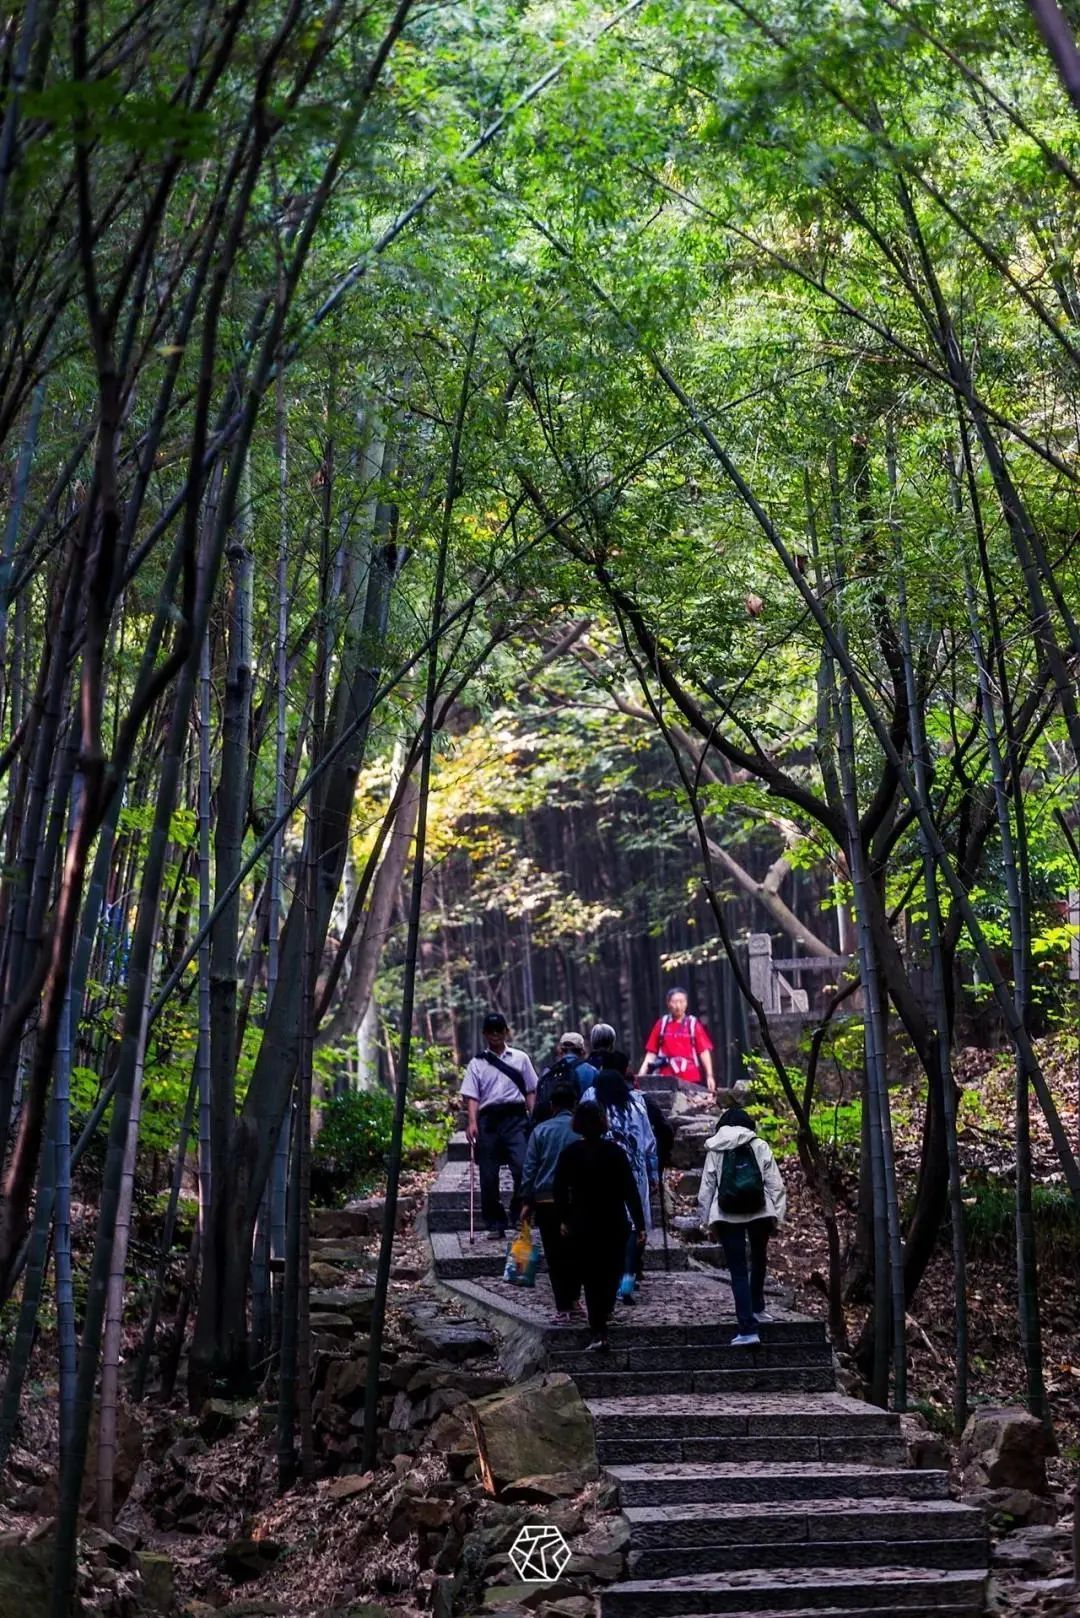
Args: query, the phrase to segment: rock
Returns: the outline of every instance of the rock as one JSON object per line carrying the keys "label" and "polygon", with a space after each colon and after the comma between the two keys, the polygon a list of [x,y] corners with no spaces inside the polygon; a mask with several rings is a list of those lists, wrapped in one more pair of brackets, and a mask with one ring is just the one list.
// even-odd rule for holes
{"label": "rock", "polygon": [[367,1368],[367,1359],[355,1358],[335,1360],[328,1366],[324,1387],[327,1402],[351,1411],[364,1402],[366,1388]]}
{"label": "rock", "polygon": [[620,1513],[601,1520],[572,1546],[575,1554],[579,1552],[591,1555],[605,1555],[626,1550],[631,1543],[631,1529],[629,1520]]}
{"label": "rock", "polygon": [[538,1609],[538,1618],[591,1618],[594,1608],[594,1602],[587,1596],[569,1596],[552,1603],[546,1603]]}
{"label": "rock", "polygon": [[573,1471],[594,1479],[598,1473],[593,1421],[570,1376],[555,1372],[514,1385],[471,1405],[482,1475],[489,1492],[497,1492],[523,1479]]}
{"label": "rock", "polygon": [[314,1259],[310,1262],[309,1271],[310,1285],[317,1289],[330,1289],[337,1288],[346,1283],[347,1278],[341,1268],[322,1259]]}
{"label": "rock", "polygon": [[2,1534],[0,1538],[0,1618],[48,1618],[53,1562],[53,1541],[51,1535],[28,1543],[18,1534]]}
{"label": "rock", "polygon": [[454,1409],[463,1404],[468,1403],[468,1397],[462,1390],[455,1388],[441,1388],[433,1391],[415,1407],[413,1415],[413,1425],[427,1425],[444,1413]]}
{"label": "rock", "polygon": [[442,1388],[452,1388],[461,1392],[469,1399],[483,1398],[508,1386],[508,1377],[500,1372],[487,1373],[466,1370],[461,1368],[443,1369],[429,1362],[423,1362],[422,1368],[415,1371],[405,1385],[408,1392],[413,1396]]}
{"label": "rock", "polygon": [[169,1447],[164,1458],[172,1468],[183,1475],[187,1469],[184,1463],[191,1457],[207,1453],[208,1446],[205,1440],[197,1434],[177,1438]]}
{"label": "rock", "polygon": [[[385,1217],[385,1197],[373,1197],[350,1204],[350,1211],[364,1214],[368,1220],[371,1231],[375,1233],[381,1233]],[[417,1198],[407,1195],[398,1197],[396,1205],[395,1231],[400,1232],[406,1229],[418,1206]]]}
{"label": "rock", "polygon": [[568,1574],[605,1583],[615,1582],[624,1576],[624,1557],[618,1553],[594,1556],[579,1554],[574,1552],[567,1567]]}
{"label": "rock", "polygon": [[389,1379],[395,1387],[405,1389],[411,1392],[424,1391],[437,1384],[435,1379],[440,1374],[427,1358],[419,1355],[408,1354],[399,1357],[389,1372]]}
{"label": "rock", "polygon": [[334,1287],[323,1289],[312,1289],[310,1296],[313,1329],[316,1314],[330,1314],[347,1317],[354,1329],[367,1330],[371,1323],[374,1301],[374,1288],[352,1287]]}
{"label": "rock", "polygon": [[484,1593],[483,1606],[484,1612],[510,1612],[516,1607],[532,1613],[554,1600],[579,1594],[577,1588],[562,1581],[552,1583],[516,1582],[491,1586]]}
{"label": "rock", "polygon": [[417,1531],[444,1528],[450,1524],[457,1508],[454,1500],[445,1498],[415,1497],[405,1496],[398,1504],[391,1519],[391,1533],[395,1519],[403,1519],[409,1531]]}
{"label": "rock", "polygon": [[914,1469],[933,1470],[947,1470],[949,1466],[949,1450],[944,1440],[936,1434],[920,1413],[914,1412],[901,1416],[901,1432],[907,1447],[908,1465]]}
{"label": "rock", "polygon": [[312,1332],[321,1334],[329,1340],[349,1338],[353,1335],[353,1322],[347,1314],[331,1310],[313,1309],[309,1318]]}
{"label": "rock", "polygon": [[354,1248],[332,1238],[315,1238],[310,1242],[312,1262],[318,1262],[333,1266],[342,1266],[348,1268],[356,1265],[360,1256]]}
{"label": "rock", "polygon": [[1052,1525],[1058,1521],[1058,1509],[1054,1501],[1025,1490],[1005,1489],[976,1489],[964,1495],[967,1503],[977,1506],[985,1512],[992,1527],[1000,1532],[1008,1532],[1017,1527]]}
{"label": "rock", "polygon": [[[143,1436],[141,1426],[127,1406],[121,1401],[117,1409],[116,1447],[114,1464],[113,1493],[114,1511],[118,1513],[130,1493],[143,1458]],[[92,1415],[80,1508],[81,1514],[91,1522],[96,1517],[99,1413],[96,1405]],[[50,1513],[55,1512],[57,1505],[57,1480],[54,1476],[49,1479],[42,1492],[39,1508]]]}
{"label": "rock", "polygon": [[545,1519],[550,1525],[556,1527],[568,1539],[572,1539],[584,1532],[586,1527],[586,1514],[580,1506],[572,1505],[560,1505],[547,1512]]}
{"label": "rock", "polygon": [[392,1265],[391,1274],[391,1280],[407,1282],[416,1282],[422,1280],[427,1272],[424,1268],[418,1265],[403,1262]]}
{"label": "rock", "polygon": [[230,1604],[222,1609],[228,1618],[285,1618],[286,1609],[281,1603],[271,1598],[261,1597],[259,1598],[247,1598]]}
{"label": "rock", "polygon": [[202,1437],[207,1443],[212,1443],[233,1433],[240,1424],[255,1408],[254,1403],[216,1398],[210,1398],[204,1402],[199,1415],[199,1430]]}
{"label": "rock", "polygon": [[[114,1511],[119,1511],[132,1489],[142,1463],[142,1428],[125,1403],[117,1403],[117,1449],[113,1463],[112,1495]],[[91,1523],[97,1515],[97,1421],[100,1412],[95,1405],[91,1419],[91,1435],[86,1453],[86,1470],[83,1475],[83,1496],[78,1508]],[[57,1511],[57,1480],[53,1476],[42,1491],[41,1510]]]}
{"label": "rock", "polygon": [[959,1456],[965,1488],[982,1487],[1024,1489],[1038,1495],[1047,1493],[1046,1459],[1053,1451],[1044,1424],[1021,1408],[987,1408],[976,1412],[969,1420],[961,1441]]}
{"label": "rock", "polygon": [[686,1170],[701,1169],[705,1159],[705,1142],[715,1131],[715,1120],[703,1120],[698,1116],[677,1122],[671,1157],[671,1167]]}
{"label": "rock", "polygon": [[339,1241],[367,1237],[371,1232],[371,1223],[367,1211],[361,1206],[354,1206],[342,1209],[316,1208],[311,1210],[311,1234],[317,1240],[333,1239]]}
{"label": "rock", "polygon": [[479,1356],[485,1356],[494,1352],[497,1346],[497,1339],[490,1329],[481,1325],[463,1324],[436,1324],[419,1327],[416,1332],[416,1340],[419,1347],[433,1359],[442,1359],[457,1363]]}
{"label": "rock", "polygon": [[174,1569],[172,1560],[168,1555],[147,1551],[140,1551],[135,1553],[135,1562],[141,1577],[144,1602],[152,1611],[166,1614],[172,1611],[174,1599]]}
{"label": "rock", "polygon": [[542,1504],[558,1499],[573,1497],[585,1488],[595,1474],[589,1475],[579,1470],[521,1478],[502,1490],[502,1498],[511,1501],[522,1501]]}
{"label": "rock", "polygon": [[374,1481],[374,1473],[369,1471],[359,1475],[346,1475],[332,1480],[326,1490],[326,1498],[338,1502],[347,1500],[367,1492]]}
{"label": "rock", "polygon": [[222,1566],[225,1573],[236,1582],[244,1582],[262,1576],[279,1557],[282,1547],[275,1541],[268,1539],[255,1539],[240,1537],[229,1542],[222,1553]]}
{"label": "rock", "polygon": [[428,1435],[428,1441],[437,1449],[444,1451],[466,1448],[471,1455],[476,1453],[475,1435],[471,1426],[466,1426],[461,1418],[464,1413],[460,1407],[455,1407],[459,1413],[445,1412],[433,1423]]}
{"label": "rock", "polygon": [[1053,1572],[1058,1553],[1054,1545],[1034,1536],[1040,1533],[1040,1529],[1032,1529],[1008,1535],[992,1549],[992,1562],[995,1567],[1005,1570],[1045,1576]]}
{"label": "rock", "polygon": [[119,1569],[129,1567],[132,1562],[132,1552],[127,1543],[97,1525],[90,1525],[85,1527],[80,1535],[80,1547],[85,1560],[92,1566],[99,1569],[108,1568]]}
{"label": "rock", "polygon": [[700,1190],[702,1174],[699,1169],[682,1172],[676,1182],[676,1191],[680,1196],[696,1199]]}
{"label": "rock", "polygon": [[393,1432],[405,1432],[413,1425],[413,1408],[412,1401],[406,1393],[398,1392],[395,1398],[388,1423],[388,1431]]}

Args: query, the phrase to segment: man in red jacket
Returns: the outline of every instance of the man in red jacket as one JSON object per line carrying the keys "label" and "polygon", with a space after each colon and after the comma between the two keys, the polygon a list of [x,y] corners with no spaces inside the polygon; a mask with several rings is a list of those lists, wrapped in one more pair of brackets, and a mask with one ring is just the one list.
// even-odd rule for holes
{"label": "man in red jacket", "polygon": [[666,995],[667,1013],[657,1021],[646,1043],[646,1055],[638,1074],[644,1078],[651,1070],[671,1073],[685,1082],[705,1083],[710,1095],[715,1094],[716,1086],[712,1062],[713,1045],[710,1036],[698,1018],[688,1014],[688,996],[683,988],[671,988]]}

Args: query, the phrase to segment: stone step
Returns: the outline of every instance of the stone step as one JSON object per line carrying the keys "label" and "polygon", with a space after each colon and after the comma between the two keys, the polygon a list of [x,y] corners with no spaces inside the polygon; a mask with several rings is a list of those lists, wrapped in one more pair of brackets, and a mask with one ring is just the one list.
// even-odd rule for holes
{"label": "stone step", "polygon": [[[436,1274],[442,1279],[493,1278],[501,1275],[504,1267],[503,1249],[494,1242],[484,1240],[486,1251],[481,1248],[481,1238],[478,1238],[475,1256],[468,1252],[436,1259]],[[685,1249],[672,1243],[667,1264],[663,1251],[653,1246],[647,1247],[645,1254],[645,1269],[647,1273],[668,1270],[686,1271],[689,1267],[688,1255]],[[546,1262],[541,1259],[538,1273],[547,1273]],[[461,1226],[451,1231],[442,1231],[437,1234],[460,1234]]]}
{"label": "stone step", "polygon": [[[804,1607],[792,1610],[762,1612],[755,1608],[742,1607],[737,1610],[751,1618],[911,1618],[913,1608],[890,1605],[876,1608]],[[984,1605],[956,1604],[950,1602],[944,1605],[936,1605],[931,1609],[919,1609],[932,1611],[936,1618],[982,1618]],[[689,1614],[680,1618],[690,1618]]]}
{"label": "stone step", "polygon": [[[468,1224],[467,1215],[455,1230],[431,1232],[430,1237],[437,1276],[443,1279],[481,1279],[501,1276],[504,1265],[504,1247],[479,1232],[474,1245],[469,1246],[466,1233]],[[665,1271],[686,1271],[689,1267],[689,1250],[676,1239],[670,1239],[665,1256],[662,1231],[655,1229],[650,1233],[645,1253],[645,1268],[647,1272]],[[546,1262],[541,1258],[540,1273],[546,1273]],[[717,1245],[716,1253],[721,1256],[721,1250]]]}
{"label": "stone step", "polygon": [[840,1612],[846,1618],[937,1613],[975,1618],[984,1610],[985,1574],[978,1571],[943,1571],[895,1564],[854,1574],[846,1570],[822,1570],[778,1576],[769,1572],[677,1577],[663,1581],[634,1579],[610,1585],[600,1597],[601,1618],[740,1618],[752,1614],[757,1618],[796,1618],[811,1612],[821,1618]]}
{"label": "stone step", "polygon": [[746,1500],[738,1513],[718,1513],[712,1500],[624,1506],[624,1513],[630,1523],[632,1550],[663,1549],[717,1555],[719,1568],[729,1565],[724,1559],[730,1551],[775,1555],[781,1560],[773,1565],[786,1565],[785,1556],[806,1554],[816,1563],[818,1545],[899,1544],[913,1539],[921,1543],[982,1542],[985,1532],[982,1514],[951,1499],[912,1500],[872,1494],[856,1499],[837,1496],[809,1501]]}
{"label": "stone step", "polygon": [[[835,1376],[831,1363],[817,1367],[796,1367],[781,1369],[759,1367],[748,1361],[745,1368],[664,1372],[652,1371],[632,1372],[589,1370],[574,1377],[585,1400],[643,1395],[649,1390],[654,1394],[706,1394],[747,1392],[832,1391],[835,1387]],[[603,1357],[597,1354],[589,1357],[599,1366],[603,1366]]]}
{"label": "stone step", "polygon": [[550,1369],[566,1371],[575,1376],[602,1368],[606,1371],[663,1372],[760,1369],[773,1368],[832,1368],[832,1350],[827,1344],[785,1341],[763,1342],[760,1348],[732,1348],[729,1343],[675,1347],[613,1346],[598,1368],[596,1353],[555,1351],[548,1356]]}
{"label": "stone step", "polygon": [[628,1572],[637,1579],[664,1579],[712,1572],[759,1571],[856,1570],[894,1567],[899,1557],[910,1557],[912,1565],[928,1570],[955,1571],[984,1570],[988,1561],[988,1544],[985,1538],[909,1538],[900,1542],[890,1537],[877,1540],[862,1539],[816,1540],[792,1544],[772,1543],[681,1545],[631,1551],[627,1562]]}
{"label": "stone step", "polygon": [[947,1471],[834,1463],[808,1465],[767,1458],[763,1464],[734,1465],[729,1445],[724,1445],[722,1462],[664,1464],[662,1460],[634,1465],[607,1465],[608,1474],[618,1483],[620,1504],[625,1509],[632,1507],[717,1502],[727,1503],[874,1499],[945,1500],[949,1499]]}
{"label": "stone step", "polygon": [[863,1438],[870,1435],[900,1435],[900,1416],[833,1391],[815,1399],[797,1395],[763,1395],[751,1398],[737,1396],[690,1398],[657,1390],[650,1396],[608,1399],[598,1394],[588,1400],[598,1437],[649,1439],[785,1438],[794,1437]]}
{"label": "stone step", "polygon": [[604,1467],[658,1462],[710,1465],[720,1452],[733,1469],[745,1464],[762,1463],[817,1464],[838,1466],[861,1465],[886,1469],[904,1467],[908,1453],[902,1438],[885,1433],[871,1433],[866,1436],[819,1436],[789,1437],[773,1435],[757,1437],[723,1437],[722,1446],[712,1437],[639,1438],[601,1437],[597,1439],[598,1456]]}

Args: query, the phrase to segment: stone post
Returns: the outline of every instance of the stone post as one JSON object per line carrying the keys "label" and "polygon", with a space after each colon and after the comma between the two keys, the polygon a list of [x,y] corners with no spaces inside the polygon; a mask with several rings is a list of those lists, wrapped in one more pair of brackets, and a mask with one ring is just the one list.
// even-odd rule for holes
{"label": "stone post", "polygon": [[767,1014],[773,1014],[779,1011],[779,993],[772,962],[772,943],[770,935],[761,933],[751,933],[748,938],[748,957],[750,990],[762,1004]]}

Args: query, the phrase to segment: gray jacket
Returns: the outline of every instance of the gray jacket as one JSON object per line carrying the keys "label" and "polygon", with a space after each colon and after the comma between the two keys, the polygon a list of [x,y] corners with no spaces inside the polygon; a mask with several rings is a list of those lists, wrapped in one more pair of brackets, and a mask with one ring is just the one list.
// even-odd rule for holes
{"label": "gray jacket", "polygon": [[[700,1187],[698,1207],[701,1226],[707,1229],[714,1223],[747,1224],[756,1219],[771,1217],[780,1225],[786,1217],[786,1189],[768,1144],[750,1129],[735,1125],[722,1126],[706,1142],[706,1160]],[[745,1144],[750,1144],[762,1175],[766,1202],[763,1211],[752,1215],[728,1213],[722,1210],[717,1199],[725,1152]]]}
{"label": "gray jacket", "polygon": [[521,1185],[521,1198],[528,1202],[553,1200],[555,1171],[560,1154],[566,1145],[578,1138],[573,1131],[571,1111],[564,1111],[538,1125],[530,1135],[525,1156]]}

